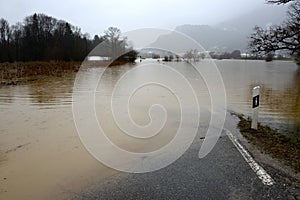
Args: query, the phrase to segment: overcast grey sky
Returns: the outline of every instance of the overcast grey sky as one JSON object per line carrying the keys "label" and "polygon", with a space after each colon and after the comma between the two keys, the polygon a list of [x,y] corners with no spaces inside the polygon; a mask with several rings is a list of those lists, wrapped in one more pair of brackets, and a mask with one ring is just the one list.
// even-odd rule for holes
{"label": "overcast grey sky", "polygon": [[102,34],[105,29],[110,26],[117,26],[123,31],[127,31],[139,28],[152,27],[174,29],[177,25],[188,24],[203,24],[212,25],[241,15],[252,11],[260,7],[267,6],[264,0],[144,0],[79,0],[0,0],[0,9],[1,17],[7,19],[11,25],[22,20],[27,16],[36,12],[50,15],[56,18],[65,20],[76,26],[80,27],[83,33],[88,32],[92,36],[95,34]]}

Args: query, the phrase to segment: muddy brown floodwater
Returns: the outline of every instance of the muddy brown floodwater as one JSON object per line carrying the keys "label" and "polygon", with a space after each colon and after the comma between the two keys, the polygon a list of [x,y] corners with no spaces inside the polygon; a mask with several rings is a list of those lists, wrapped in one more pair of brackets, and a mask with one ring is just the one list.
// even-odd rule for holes
{"label": "muddy brown floodwater", "polygon": [[[118,173],[95,160],[84,148],[77,134],[73,119],[72,106],[72,96],[73,86],[76,73],[60,77],[43,79],[39,81],[21,85],[0,87],[0,199],[64,199],[74,194],[95,181],[110,177]],[[226,89],[228,109],[248,115],[251,114],[251,88],[257,84],[262,87],[261,94],[260,121],[282,130],[294,131],[294,134],[299,134],[300,120],[300,68],[293,63],[279,61],[267,63],[263,61],[221,60],[223,61],[215,61],[222,75]],[[132,106],[133,118],[138,124],[145,124],[149,119],[145,113],[150,105],[157,100],[172,112],[167,122],[171,127],[162,130],[163,135],[153,140],[154,146],[148,142],[140,143],[135,147],[128,143],[120,134],[112,138],[116,144],[131,151],[143,152],[153,150],[162,146],[175,135],[169,133],[177,129],[181,114],[175,110],[178,106],[176,100],[172,94],[157,86],[145,88],[135,95],[141,96],[142,102],[132,102],[136,105]],[[114,123],[106,104],[109,100],[110,92],[119,78],[136,65],[125,65],[107,69],[100,83],[102,87],[96,95],[96,114],[104,121],[103,125],[106,130],[111,133],[119,132]],[[210,106],[209,96],[205,85],[200,76],[196,75],[195,70],[187,63],[180,62],[166,64],[180,71],[192,84],[195,88],[202,108],[209,110]],[[137,74],[141,79],[148,74]],[[201,61],[198,65],[206,64],[206,61]],[[86,73],[94,73],[95,68]]]}

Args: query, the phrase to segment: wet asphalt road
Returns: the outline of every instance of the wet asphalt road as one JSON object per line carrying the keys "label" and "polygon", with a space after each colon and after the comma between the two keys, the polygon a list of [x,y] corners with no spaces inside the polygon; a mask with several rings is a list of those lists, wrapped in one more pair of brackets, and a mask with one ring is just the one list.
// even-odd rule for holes
{"label": "wet asphalt road", "polygon": [[202,140],[198,137],[188,151],[178,160],[169,166],[158,171],[142,174],[136,174],[118,173],[114,176],[95,184],[75,195],[70,199],[288,199],[288,193],[277,185],[269,186],[264,185],[226,135],[223,133],[218,142],[210,154],[202,159],[198,159],[198,153]]}

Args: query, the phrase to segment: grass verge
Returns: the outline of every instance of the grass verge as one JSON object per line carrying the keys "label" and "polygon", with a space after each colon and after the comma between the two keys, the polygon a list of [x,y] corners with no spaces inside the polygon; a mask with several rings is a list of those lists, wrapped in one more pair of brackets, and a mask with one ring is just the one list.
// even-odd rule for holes
{"label": "grass verge", "polygon": [[251,143],[258,147],[262,151],[268,154],[277,159],[283,161],[287,165],[293,168],[296,172],[300,172],[300,138],[295,136],[296,137],[288,137],[277,132],[277,131],[272,129],[268,126],[263,126],[265,125],[258,124],[258,130],[251,129],[251,122],[249,119],[245,119],[242,115],[235,114],[240,120],[238,124],[238,128],[239,128],[242,135]]}

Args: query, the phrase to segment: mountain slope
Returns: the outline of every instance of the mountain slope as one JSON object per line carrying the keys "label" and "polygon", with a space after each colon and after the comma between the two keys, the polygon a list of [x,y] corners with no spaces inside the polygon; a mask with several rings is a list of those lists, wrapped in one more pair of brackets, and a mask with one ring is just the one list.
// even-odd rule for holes
{"label": "mountain slope", "polygon": [[[175,27],[175,31],[185,34],[190,37],[197,41],[205,49],[211,51],[219,51],[223,52],[226,51],[230,52],[236,49],[242,50],[242,51],[246,50],[248,42],[248,38],[251,33],[254,26],[257,25],[265,27],[271,24],[280,24],[284,20],[286,11],[286,6],[265,6],[250,13],[244,15],[237,18],[226,21],[213,26],[203,25],[183,25]],[[168,43],[174,46],[175,36],[174,38],[174,33],[171,33],[167,35],[162,35],[158,37],[155,43]],[[178,45],[178,51],[184,52],[190,49],[188,46]]]}

